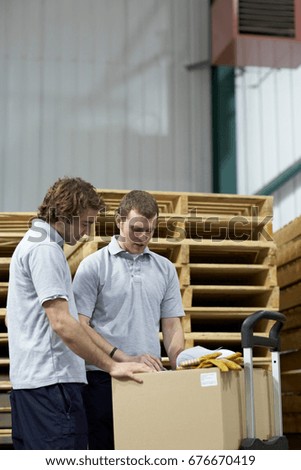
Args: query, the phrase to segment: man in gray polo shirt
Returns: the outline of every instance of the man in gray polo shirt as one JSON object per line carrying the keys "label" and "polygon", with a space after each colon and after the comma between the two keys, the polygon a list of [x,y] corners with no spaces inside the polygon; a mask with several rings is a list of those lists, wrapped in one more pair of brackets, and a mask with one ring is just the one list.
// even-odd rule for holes
{"label": "man in gray polo shirt", "polygon": [[70,271],[63,250],[64,241],[72,246],[85,234],[89,234],[91,226],[98,213],[103,207],[103,202],[92,185],[79,178],[63,178],[56,181],[48,191],[39,209],[38,217],[17,247],[11,259],[7,308],[7,319],[9,343],[10,369],[10,378],[13,389],[11,396],[12,418],[12,436],[15,449],[87,449],[87,423],[81,394],[86,378],[84,359],[117,378],[126,377],[141,382],[135,372],[150,371],[148,367],[141,368],[141,364],[121,364],[113,360],[99,347],[92,334],[88,335],[85,329],[78,320],[78,313],[73,296]]}
{"label": "man in gray polo shirt", "polygon": [[[81,322],[87,328],[99,334],[99,343],[106,352],[120,362],[132,360],[146,364],[154,370],[162,370],[159,335],[160,323],[162,328],[164,347],[169,357],[172,368],[176,368],[176,358],[184,347],[184,337],[180,319],[184,314],[177,273],[173,264],[167,259],[149,250],[147,246],[156,227],[158,214],[158,207],[155,199],[146,191],[130,191],[121,201],[116,217],[116,222],[121,234],[112,238],[110,244],[85,258],[79,266],[74,279],[73,288]],[[88,362],[86,363],[88,384],[84,389],[83,395],[88,419],[90,449],[114,449],[112,405],[110,375]]]}

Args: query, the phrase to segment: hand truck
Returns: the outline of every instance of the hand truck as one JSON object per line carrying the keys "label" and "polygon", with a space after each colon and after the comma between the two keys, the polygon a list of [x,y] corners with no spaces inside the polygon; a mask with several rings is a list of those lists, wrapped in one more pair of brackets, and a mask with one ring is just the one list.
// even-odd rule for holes
{"label": "hand truck", "polygon": [[[260,310],[246,318],[242,324],[241,331],[241,338],[243,351],[244,365],[245,389],[246,423],[246,433],[247,437],[242,439],[240,449],[253,450],[288,450],[288,439],[283,435],[282,412],[281,389],[280,358],[280,332],[286,317],[279,312]],[[253,373],[253,346],[260,346],[269,348],[271,350],[272,370],[273,397],[275,428],[275,435],[267,440],[256,439],[255,424],[254,390]],[[274,320],[275,322],[269,332],[269,337],[263,337],[254,335],[253,330],[256,323],[261,319]]]}

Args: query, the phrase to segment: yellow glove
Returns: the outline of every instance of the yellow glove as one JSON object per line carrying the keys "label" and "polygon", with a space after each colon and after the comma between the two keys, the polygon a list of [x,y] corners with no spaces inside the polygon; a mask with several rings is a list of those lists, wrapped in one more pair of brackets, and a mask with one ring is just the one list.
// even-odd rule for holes
{"label": "yellow glove", "polygon": [[205,361],[201,362],[198,368],[205,368],[217,366],[222,372],[225,372],[231,370],[241,370],[241,365],[236,362],[237,361],[230,360],[227,358],[219,358],[215,359],[209,359]]}
{"label": "yellow glove", "polygon": [[239,352],[230,355],[226,357],[221,357],[221,352],[213,352],[215,353],[208,354],[192,360],[184,361],[177,366],[177,370],[185,369],[198,368],[204,368],[217,367],[223,372],[231,370],[241,370],[241,365],[243,361],[242,354]]}
{"label": "yellow glove", "polygon": [[186,369],[195,368],[199,366],[201,362],[205,361],[208,359],[213,359],[218,357],[222,354],[219,352],[214,352],[197,358],[188,360],[181,362],[177,368],[178,370],[181,369]]}

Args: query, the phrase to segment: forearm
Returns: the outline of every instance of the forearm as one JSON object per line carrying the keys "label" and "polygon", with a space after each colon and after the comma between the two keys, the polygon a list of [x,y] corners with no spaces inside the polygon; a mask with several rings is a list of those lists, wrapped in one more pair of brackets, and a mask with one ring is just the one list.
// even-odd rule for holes
{"label": "forearm", "polygon": [[150,354],[146,353],[138,355],[129,355],[117,347],[116,345],[109,342],[102,336],[90,326],[89,317],[82,314],[79,314],[80,321],[91,340],[95,345],[105,352],[109,356],[113,357],[115,363],[126,363],[128,362],[143,363],[152,369],[157,370],[162,370],[162,364],[160,359]]}
{"label": "forearm", "polygon": [[109,342],[101,335],[93,329],[90,325],[87,317],[80,315],[80,322],[93,343],[105,353],[109,356],[114,351],[114,360],[118,362],[128,362],[132,360],[131,356],[128,355],[118,348],[115,351],[116,345]]}
{"label": "forearm", "polygon": [[[83,358],[87,363],[95,365],[106,372],[110,372],[114,364],[114,362],[106,352],[106,351],[98,346],[94,341],[90,341],[91,335],[86,334],[88,329],[71,317],[70,316],[67,320],[68,324],[70,320],[70,325],[66,325],[60,329],[57,333],[68,347],[76,354]],[[67,330],[69,334],[65,334]]]}
{"label": "forearm", "polygon": [[178,334],[175,334],[172,340],[169,345],[165,346],[166,351],[170,361],[171,368],[174,369],[176,368],[176,359],[179,354],[184,350],[184,341],[182,335]]}
{"label": "forearm", "polygon": [[85,327],[78,321],[73,318],[69,313],[67,301],[60,299],[44,302],[43,306],[52,329],[73,352],[88,362],[109,373],[112,377],[119,378],[126,378],[141,383],[142,381],[136,374],[139,372],[149,372],[151,369],[144,364],[139,364],[127,362],[121,364],[112,359],[109,355],[92,340]]}
{"label": "forearm", "polygon": [[[176,359],[179,353],[184,350],[184,337],[183,330],[181,324],[180,319],[173,319],[178,321],[171,322],[173,321],[162,322],[163,343],[171,365],[172,369],[176,369]],[[166,320],[172,320],[171,318]]]}

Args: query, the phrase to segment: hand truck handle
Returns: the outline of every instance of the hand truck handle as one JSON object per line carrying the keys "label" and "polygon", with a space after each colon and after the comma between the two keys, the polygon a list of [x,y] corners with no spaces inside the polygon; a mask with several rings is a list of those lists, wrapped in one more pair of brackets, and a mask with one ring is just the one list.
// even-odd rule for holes
{"label": "hand truck handle", "polygon": [[[252,348],[255,346],[263,346],[269,348],[273,351],[280,351],[280,332],[285,321],[286,321],[286,317],[282,313],[264,310],[262,310],[254,313],[245,319],[242,324],[241,331],[241,336],[242,348]],[[262,319],[275,320],[276,323],[272,326],[269,333],[269,337],[263,337],[257,336],[253,334],[253,330],[256,323]]]}

